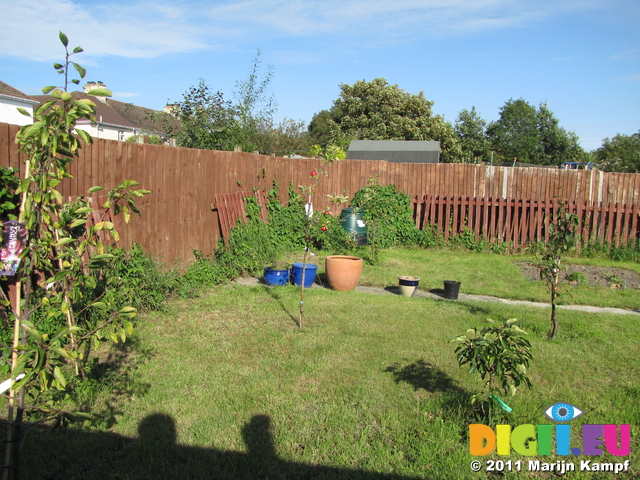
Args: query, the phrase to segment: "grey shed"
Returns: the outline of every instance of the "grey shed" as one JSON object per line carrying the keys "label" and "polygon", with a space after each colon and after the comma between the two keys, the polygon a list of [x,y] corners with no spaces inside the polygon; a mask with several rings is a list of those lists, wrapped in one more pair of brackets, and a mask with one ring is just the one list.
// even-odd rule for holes
{"label": "grey shed", "polygon": [[439,163],[440,142],[436,141],[404,141],[382,140],[353,140],[350,144],[346,157],[348,159],[371,160],[386,160],[390,162],[415,163]]}

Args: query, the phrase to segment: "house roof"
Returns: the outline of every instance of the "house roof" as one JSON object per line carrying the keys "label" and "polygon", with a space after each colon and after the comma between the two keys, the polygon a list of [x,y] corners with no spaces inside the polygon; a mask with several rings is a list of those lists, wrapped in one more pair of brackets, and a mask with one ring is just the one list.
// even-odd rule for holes
{"label": "house roof", "polygon": [[[95,120],[98,123],[109,126],[147,133],[158,133],[167,130],[163,126],[160,116],[166,116],[172,127],[176,128],[179,124],[178,120],[166,113],[107,98],[95,97],[79,91],[70,92],[74,99],[88,99],[94,102],[96,106]],[[33,96],[40,103],[51,100],[51,96],[46,95]],[[78,121],[78,123],[90,123],[87,119]]]}
{"label": "house roof", "polygon": [[[135,129],[135,125],[121,115],[114,109],[109,106],[100,99],[96,97],[91,96],[79,91],[70,92],[74,100],[85,99],[89,99],[96,105],[95,110],[96,110],[95,117],[96,121],[101,124],[105,124],[110,126],[121,127],[130,130]],[[52,97],[48,95],[39,95],[32,97],[39,101],[39,103],[43,103],[52,99]],[[77,122],[79,123],[90,123],[88,120],[84,119]]]}
{"label": "house roof", "polygon": [[167,124],[175,129],[179,127],[180,123],[176,118],[163,111],[158,111],[111,99],[107,97],[106,103],[109,107],[113,108],[119,115],[126,119],[137,128],[149,133],[160,132],[166,130]]}
{"label": "house roof", "polygon": [[29,96],[9,85],[1,81],[0,82],[0,96],[7,98],[20,100],[26,103],[35,104],[40,103],[33,98],[34,97]]}
{"label": "house roof", "polygon": [[386,160],[390,162],[417,163],[439,163],[440,142],[436,141],[404,141],[382,140],[354,140],[350,143],[346,158],[349,159],[372,160]]}

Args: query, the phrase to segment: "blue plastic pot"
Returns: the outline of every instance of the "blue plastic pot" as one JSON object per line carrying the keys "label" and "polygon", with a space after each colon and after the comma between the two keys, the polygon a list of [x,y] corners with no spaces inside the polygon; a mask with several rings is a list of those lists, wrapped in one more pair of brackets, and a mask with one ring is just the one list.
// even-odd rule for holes
{"label": "blue plastic pot", "polygon": [[309,288],[314,284],[317,269],[317,265],[309,264],[298,263],[294,263],[291,269],[291,282],[299,286],[302,284],[302,275],[303,265],[306,265],[305,272],[304,287]]}
{"label": "blue plastic pot", "polygon": [[272,267],[264,267],[264,278],[268,286],[279,286],[288,284],[289,280],[289,270],[280,268]]}

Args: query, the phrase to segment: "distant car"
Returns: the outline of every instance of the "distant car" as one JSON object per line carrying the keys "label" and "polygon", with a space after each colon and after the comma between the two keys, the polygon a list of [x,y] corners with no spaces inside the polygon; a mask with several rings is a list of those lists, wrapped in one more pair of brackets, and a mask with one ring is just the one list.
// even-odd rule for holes
{"label": "distant car", "polygon": [[597,164],[589,162],[588,163],[576,162],[565,162],[558,167],[561,169],[569,169],[592,170],[599,170],[599,166]]}

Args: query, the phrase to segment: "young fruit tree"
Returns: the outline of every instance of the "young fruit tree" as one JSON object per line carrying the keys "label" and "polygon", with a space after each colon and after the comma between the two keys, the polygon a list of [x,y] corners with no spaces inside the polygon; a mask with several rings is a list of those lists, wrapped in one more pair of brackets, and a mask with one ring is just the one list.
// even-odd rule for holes
{"label": "young fruit tree", "polygon": [[[33,123],[23,127],[16,136],[18,149],[26,158],[18,193],[21,201],[17,223],[13,225],[20,243],[19,266],[14,276],[5,276],[0,294],[6,317],[14,324],[13,339],[5,339],[2,369],[10,376],[4,478],[19,478],[19,456],[24,414],[37,411],[42,414],[39,419],[55,418],[62,423],[87,414],[64,411],[72,385],[84,378],[84,368],[91,352],[105,341],[124,342],[133,330],[132,318],[137,314],[133,307],[118,304],[117,297],[104,280],[100,270],[113,258],[108,249],[119,237],[110,217],[121,212],[127,222],[132,212],[137,214],[136,200],[150,192],[130,189],[138,183],[127,180],[106,194],[106,202],[95,210],[88,198],[65,199],[57,188],[70,176],[69,167],[84,144],[93,142],[89,134],[74,127],[80,119],[94,120],[95,104],[87,98],[75,98],[68,90],[69,83],[78,84],[80,79],[69,80],[71,66],[84,79],[86,69],[69,59],[83,50],[78,46],[69,53],[67,36],[60,31],[59,37],[66,51],[64,64],[54,64],[55,71],[64,76],[64,87],[47,87],[42,90],[51,97],[33,113]],[[97,89],[88,93],[93,96],[110,95],[107,89]],[[92,187],[87,195],[101,191],[102,187]]]}
{"label": "young fruit tree", "polygon": [[545,281],[550,292],[551,309],[550,322],[550,327],[546,337],[552,339],[556,337],[559,327],[559,325],[556,314],[556,306],[559,300],[561,292],[559,287],[560,279],[560,273],[563,267],[561,263],[562,257],[574,248],[577,244],[580,238],[578,233],[579,221],[577,215],[567,212],[563,203],[555,210],[554,220],[549,227],[550,232],[549,239],[545,246],[544,252],[538,264],[536,265],[540,272],[541,279]]}
{"label": "young fruit tree", "polygon": [[501,326],[491,319],[486,319],[490,325],[480,329],[476,327],[468,330],[465,335],[458,336],[449,342],[457,344],[455,352],[459,366],[469,365],[469,374],[477,373],[483,382],[483,389],[472,396],[471,404],[479,404],[481,413],[485,420],[490,424],[492,420],[491,402],[495,402],[507,411],[511,409],[497,396],[500,394],[514,396],[519,386],[523,384],[531,389],[531,383],[527,375],[527,370],[532,359],[531,345],[522,335],[527,333],[516,325],[517,319],[506,320]]}

